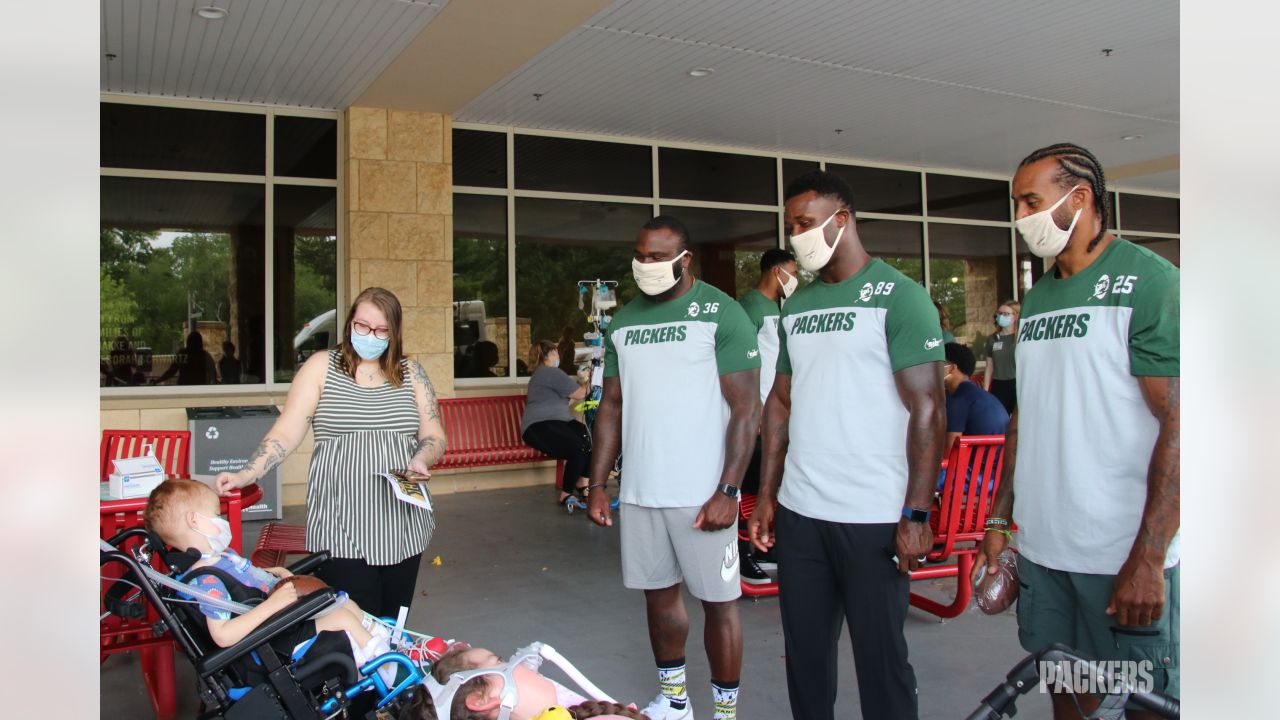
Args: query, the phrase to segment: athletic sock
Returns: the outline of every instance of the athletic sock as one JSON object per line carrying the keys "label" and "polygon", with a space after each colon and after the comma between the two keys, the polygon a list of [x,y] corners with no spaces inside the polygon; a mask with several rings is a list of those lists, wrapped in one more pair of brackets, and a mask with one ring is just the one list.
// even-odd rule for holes
{"label": "athletic sock", "polygon": [[736,720],[736,709],[740,683],[736,681],[730,683],[713,680],[712,685],[714,704],[713,720]]}
{"label": "athletic sock", "polygon": [[657,663],[658,677],[660,693],[665,697],[671,707],[678,710],[686,707],[688,702],[687,687],[686,662],[683,657],[676,660]]}

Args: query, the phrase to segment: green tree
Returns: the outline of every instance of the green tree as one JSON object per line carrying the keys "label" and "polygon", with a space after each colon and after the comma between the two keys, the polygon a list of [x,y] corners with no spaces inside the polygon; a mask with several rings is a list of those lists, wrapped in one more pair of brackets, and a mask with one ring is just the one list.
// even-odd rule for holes
{"label": "green tree", "polygon": [[123,283],[112,277],[106,265],[101,265],[100,270],[100,354],[105,356],[110,353],[112,342],[117,335],[126,335],[133,339],[138,308],[136,301]]}
{"label": "green tree", "polygon": [[586,314],[590,308],[589,299],[584,299],[584,309],[578,309],[578,280],[619,280],[617,292],[619,306],[640,294],[631,275],[632,247],[623,244],[588,246],[526,243],[518,246],[516,263],[518,315],[530,318],[532,338],[556,339],[565,325],[586,332]]}
{"label": "green tree", "polygon": [[124,280],[130,268],[147,262],[153,251],[153,244],[159,236],[158,232],[128,230],[121,228],[101,228],[100,233],[100,263],[117,283]]}

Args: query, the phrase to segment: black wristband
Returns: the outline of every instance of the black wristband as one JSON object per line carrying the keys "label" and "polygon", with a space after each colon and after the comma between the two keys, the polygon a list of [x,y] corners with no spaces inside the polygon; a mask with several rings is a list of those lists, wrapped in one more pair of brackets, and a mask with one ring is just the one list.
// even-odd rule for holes
{"label": "black wristband", "polygon": [[720,483],[717,487],[717,491],[731,498],[739,498],[740,488],[726,483]]}

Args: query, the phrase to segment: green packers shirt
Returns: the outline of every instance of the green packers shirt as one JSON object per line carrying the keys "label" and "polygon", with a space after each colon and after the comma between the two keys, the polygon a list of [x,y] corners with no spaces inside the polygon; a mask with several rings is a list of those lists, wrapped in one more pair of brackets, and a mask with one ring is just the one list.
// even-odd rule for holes
{"label": "green packers shirt", "polygon": [[605,335],[604,377],[618,377],[622,388],[622,447],[625,467],[620,496],[622,502],[653,508],[702,506],[713,494],[722,474],[730,410],[720,388],[720,376],[761,367],[754,328],[741,306],[725,293],[696,279],[689,291],[678,298],[660,303],[641,295],[617,312]]}
{"label": "green packers shirt", "polygon": [[795,512],[812,518],[843,523],[895,523],[900,519],[907,488],[906,440],[909,415],[897,392],[893,373],[912,366],[945,359],[938,314],[924,288],[879,259],[874,259],[858,273],[836,284],[815,281],[797,291],[782,308],[779,331],[780,343],[777,372],[791,376],[791,407],[788,448],[778,502]]}
{"label": "green packers shirt", "polygon": [[739,301],[756,330],[756,342],[760,352],[761,365],[760,380],[760,395],[762,403],[766,400],[774,381],[779,344],[778,333],[778,320],[780,313],[778,303],[767,298],[757,289],[753,289],[742,297]]}
{"label": "green packers shirt", "polygon": [[[1050,271],[1033,286],[1023,301],[1016,348],[1018,411],[1018,438],[1013,519],[1019,527],[1019,550],[1031,560],[1049,568],[1073,572],[1113,575],[1121,568],[1137,535],[1146,498],[1148,468],[1160,425],[1143,398],[1136,376],[1179,376],[1179,270],[1145,248],[1117,238],[1085,269],[1065,279]],[[1174,536],[1164,564],[1169,568],[1179,562],[1178,536]]]}

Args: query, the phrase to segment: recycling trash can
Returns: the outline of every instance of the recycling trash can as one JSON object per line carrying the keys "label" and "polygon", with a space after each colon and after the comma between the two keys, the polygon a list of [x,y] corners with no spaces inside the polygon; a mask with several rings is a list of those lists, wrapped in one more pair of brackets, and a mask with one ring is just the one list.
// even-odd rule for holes
{"label": "recycling trash can", "polygon": [[[201,407],[186,409],[192,439],[191,462],[193,474],[216,475],[224,471],[233,472],[241,469],[279,416],[279,411],[274,405],[256,406]],[[248,520],[278,519],[282,517],[280,478],[278,468],[274,468],[257,481],[263,492],[261,500],[254,505],[243,509],[242,518]]]}

